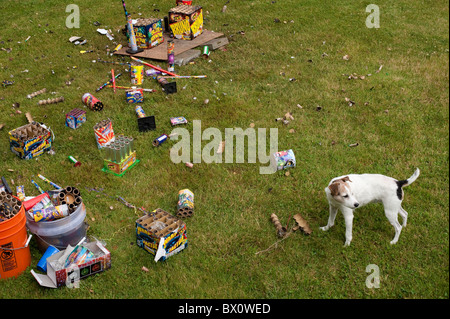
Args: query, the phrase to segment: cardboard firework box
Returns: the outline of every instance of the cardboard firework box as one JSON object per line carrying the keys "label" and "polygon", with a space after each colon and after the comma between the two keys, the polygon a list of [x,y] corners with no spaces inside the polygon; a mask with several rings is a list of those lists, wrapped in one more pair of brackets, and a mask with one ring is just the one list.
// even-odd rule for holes
{"label": "cardboard firework box", "polygon": [[129,156],[119,163],[112,161],[113,160],[104,159],[104,166],[103,171],[114,173],[116,175],[121,176],[130,168],[139,162],[136,157],[136,153],[134,150]]}
{"label": "cardboard firework box", "polygon": [[93,127],[97,144],[98,148],[100,149],[106,146],[115,141],[115,137],[113,129],[111,120],[109,118],[108,120],[104,120],[98,123]]}
{"label": "cardboard firework box", "polygon": [[202,34],[203,30],[203,19],[202,6],[179,5],[169,10],[169,24],[173,34],[176,39],[191,40],[197,37]]}
{"label": "cardboard firework box", "polygon": [[66,123],[65,121],[66,126],[71,127],[69,128],[75,129],[79,128],[82,124],[82,123],[86,122],[86,111],[76,108],[67,113],[66,116]]}
{"label": "cardboard firework box", "polygon": [[183,221],[163,210],[159,208],[150,213],[143,216],[136,220],[136,229],[137,245],[155,257],[155,262],[165,260],[171,256],[178,253],[187,247],[187,240],[186,225]]}
{"label": "cardboard firework box", "polygon": [[[135,34],[137,47],[145,49],[155,47],[164,42],[163,31],[163,24],[162,19],[154,18],[149,18],[143,19],[139,18],[133,25],[133,29]],[[129,32],[127,28],[127,36],[129,39]]]}
{"label": "cardboard firework box", "polygon": [[32,274],[41,286],[52,288],[56,288],[68,285],[69,284],[73,284],[75,280],[80,280],[92,275],[99,273],[111,268],[111,253],[98,241],[82,244],[94,254],[95,258],[74,267],[69,266],[65,268],[63,266],[61,269],[56,267],[55,262],[65,254],[72,251],[75,247],[68,245],[66,249],[55,254],[47,258],[47,275],[39,274],[31,270]]}
{"label": "cardboard firework box", "polygon": [[18,156],[23,159],[29,159],[37,157],[43,154],[44,151],[50,150],[52,143],[52,135],[49,128],[42,124],[36,122],[32,122],[21,127],[15,129],[9,132],[9,136],[10,146],[11,151]]}

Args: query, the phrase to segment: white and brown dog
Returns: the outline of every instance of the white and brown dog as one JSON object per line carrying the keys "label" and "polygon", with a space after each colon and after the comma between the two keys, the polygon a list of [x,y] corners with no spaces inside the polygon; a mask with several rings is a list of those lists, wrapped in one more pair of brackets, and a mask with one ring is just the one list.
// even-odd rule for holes
{"label": "white and brown dog", "polygon": [[[406,180],[397,180],[393,178],[378,174],[353,174],[337,177],[331,180],[325,191],[329,204],[329,215],[328,224],[320,229],[326,231],[333,226],[338,209],[340,209],[344,217],[346,227],[345,238],[346,238],[344,246],[349,246],[352,238],[353,211],[357,208],[373,202],[382,202],[384,206],[385,215],[394,228],[395,232],[394,239],[389,243],[394,244],[398,241],[402,228],[406,226],[408,213],[401,207],[402,200],[404,195],[402,187],[407,186],[414,182],[420,174],[420,170],[417,168],[412,176]],[[403,226],[398,221],[398,213],[403,218]]]}

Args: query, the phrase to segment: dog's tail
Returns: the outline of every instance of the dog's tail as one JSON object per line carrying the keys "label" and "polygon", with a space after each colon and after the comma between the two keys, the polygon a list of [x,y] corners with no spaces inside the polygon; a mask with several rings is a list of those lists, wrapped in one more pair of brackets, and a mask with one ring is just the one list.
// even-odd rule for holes
{"label": "dog's tail", "polygon": [[412,176],[405,180],[396,181],[398,187],[397,191],[397,195],[400,200],[403,198],[403,194],[402,187],[407,186],[411,184],[419,177],[420,173],[420,172],[419,168],[416,168],[416,169]]}

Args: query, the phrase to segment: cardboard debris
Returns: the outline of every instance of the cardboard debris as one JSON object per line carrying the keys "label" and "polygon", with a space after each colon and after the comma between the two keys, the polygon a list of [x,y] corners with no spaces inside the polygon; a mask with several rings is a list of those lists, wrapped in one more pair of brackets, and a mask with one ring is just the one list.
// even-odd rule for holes
{"label": "cardboard debris", "polygon": [[271,218],[272,223],[275,225],[277,232],[277,236],[281,238],[285,237],[287,233],[287,232],[286,228],[282,226],[279,220],[277,215],[273,213],[272,213],[270,218]]}
{"label": "cardboard debris", "polygon": [[298,225],[293,228],[293,231],[300,229],[306,234],[309,235],[312,233],[312,230],[307,222],[300,214],[297,214],[293,216],[293,217],[297,224]]}

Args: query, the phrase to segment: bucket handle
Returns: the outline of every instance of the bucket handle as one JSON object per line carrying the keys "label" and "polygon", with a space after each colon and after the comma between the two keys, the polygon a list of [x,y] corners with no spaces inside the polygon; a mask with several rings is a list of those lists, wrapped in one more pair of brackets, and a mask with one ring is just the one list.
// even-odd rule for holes
{"label": "bucket handle", "polygon": [[21,249],[27,248],[32,237],[32,235],[29,235],[29,236],[25,244],[25,246],[17,248],[10,248],[0,247],[0,249],[5,250],[13,251]]}

